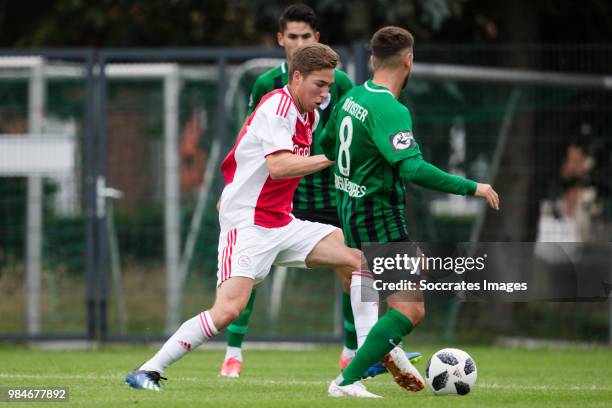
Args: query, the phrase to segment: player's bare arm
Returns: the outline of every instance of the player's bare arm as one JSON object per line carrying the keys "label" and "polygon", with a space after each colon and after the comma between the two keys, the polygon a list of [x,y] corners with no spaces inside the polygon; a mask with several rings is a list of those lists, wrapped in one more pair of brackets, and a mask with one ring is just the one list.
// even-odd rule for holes
{"label": "player's bare arm", "polygon": [[332,165],[334,162],[330,161],[323,155],[318,155],[306,157],[299,156],[287,151],[282,151],[270,155],[266,157],[268,169],[270,174],[270,178],[274,180],[293,177],[298,177],[314,173],[322,170]]}

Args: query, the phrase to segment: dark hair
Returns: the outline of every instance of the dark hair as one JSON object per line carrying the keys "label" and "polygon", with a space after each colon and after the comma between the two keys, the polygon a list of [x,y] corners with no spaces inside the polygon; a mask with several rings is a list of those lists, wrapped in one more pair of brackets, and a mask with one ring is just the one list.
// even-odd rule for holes
{"label": "dark hair", "polygon": [[326,45],[318,43],[311,44],[299,47],[295,52],[289,66],[289,82],[291,82],[294,72],[298,71],[305,77],[314,71],[325,69],[334,69],[338,65],[339,57],[337,53],[330,47]]}
{"label": "dark hair", "polygon": [[374,34],[370,42],[371,51],[373,56],[383,63],[392,57],[398,56],[403,51],[407,49],[412,50],[414,43],[414,39],[411,33],[402,28],[394,26],[388,26],[380,29]]}
{"label": "dark hair", "polygon": [[316,33],[316,15],[313,9],[307,5],[303,4],[294,4],[287,7],[284,11],[279,18],[279,30],[282,34],[285,30],[288,22],[302,22],[307,23]]}

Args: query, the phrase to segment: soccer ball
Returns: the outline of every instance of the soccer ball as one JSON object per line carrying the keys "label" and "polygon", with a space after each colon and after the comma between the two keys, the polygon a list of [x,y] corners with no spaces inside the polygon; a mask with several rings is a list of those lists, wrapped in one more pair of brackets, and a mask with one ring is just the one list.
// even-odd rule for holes
{"label": "soccer ball", "polygon": [[446,348],[436,352],[428,361],[425,372],[426,380],[430,388],[435,395],[465,395],[469,393],[471,389],[475,384],[477,379],[477,370],[475,362],[466,352],[459,349],[451,348]]}

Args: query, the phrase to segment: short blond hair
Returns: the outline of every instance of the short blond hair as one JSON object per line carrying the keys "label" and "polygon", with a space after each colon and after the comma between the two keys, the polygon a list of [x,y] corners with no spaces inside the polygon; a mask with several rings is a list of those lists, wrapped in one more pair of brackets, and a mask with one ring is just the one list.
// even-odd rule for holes
{"label": "short blond hair", "polygon": [[305,78],[312,72],[323,69],[332,69],[336,68],[339,62],[339,55],[330,47],[320,43],[315,43],[303,46],[302,46],[297,49],[294,54],[289,65],[289,81],[290,83],[295,71],[299,71]]}

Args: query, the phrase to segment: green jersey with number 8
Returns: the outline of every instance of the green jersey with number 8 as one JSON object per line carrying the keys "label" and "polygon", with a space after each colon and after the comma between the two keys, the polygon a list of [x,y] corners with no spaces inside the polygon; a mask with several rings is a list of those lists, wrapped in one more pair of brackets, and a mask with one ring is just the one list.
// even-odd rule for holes
{"label": "green jersey with number 8", "polygon": [[347,244],[352,247],[360,247],[362,243],[394,241],[409,237],[404,212],[405,195],[404,186],[399,172],[398,163],[407,158],[420,154],[420,149],[414,138],[412,131],[412,121],[409,109],[395,99],[394,95],[386,88],[375,84],[370,80],[362,85],[354,88],[345,95],[334,108],[321,139],[321,146],[326,156],[337,163],[334,167],[334,181],[337,194],[339,216]]}

